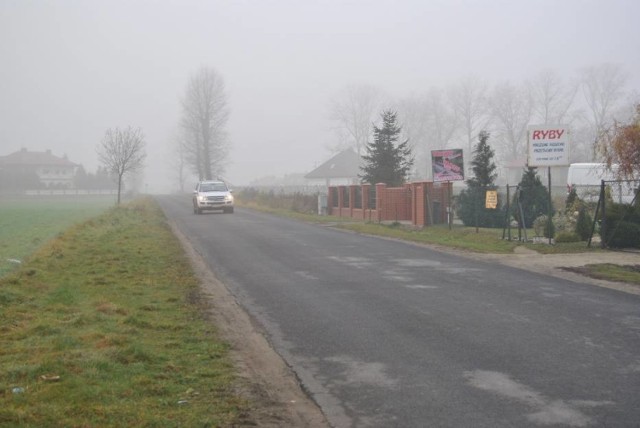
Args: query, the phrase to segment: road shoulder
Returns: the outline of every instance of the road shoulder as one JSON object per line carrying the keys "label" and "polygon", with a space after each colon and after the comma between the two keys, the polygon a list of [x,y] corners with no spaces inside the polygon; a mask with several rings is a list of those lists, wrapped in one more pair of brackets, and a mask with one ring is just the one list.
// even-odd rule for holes
{"label": "road shoulder", "polygon": [[325,417],[317,404],[305,393],[293,371],[269,343],[266,337],[228,290],[207,267],[206,263],[174,223],[170,223],[170,227],[181,243],[201,284],[201,295],[205,299],[211,321],[216,327],[222,339],[230,345],[230,352],[239,376],[238,393],[251,404],[250,413],[246,418],[247,426],[266,427],[330,427]]}

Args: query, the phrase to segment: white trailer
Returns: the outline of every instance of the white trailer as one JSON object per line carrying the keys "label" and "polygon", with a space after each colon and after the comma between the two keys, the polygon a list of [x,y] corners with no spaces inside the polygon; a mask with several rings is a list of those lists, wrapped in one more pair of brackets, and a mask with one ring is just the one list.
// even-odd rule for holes
{"label": "white trailer", "polygon": [[599,196],[601,181],[613,181],[607,184],[611,189],[611,193],[615,202],[622,203],[631,203],[639,184],[638,182],[628,181],[612,182],[617,180],[617,172],[618,166],[613,164],[610,169],[603,163],[574,163],[569,166],[567,177],[567,188],[570,192],[574,187],[579,197],[585,200],[597,202]]}

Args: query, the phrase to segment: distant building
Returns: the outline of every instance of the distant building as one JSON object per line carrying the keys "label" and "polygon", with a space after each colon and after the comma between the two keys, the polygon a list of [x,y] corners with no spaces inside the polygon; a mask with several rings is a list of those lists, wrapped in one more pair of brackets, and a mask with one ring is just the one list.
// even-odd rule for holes
{"label": "distant building", "polygon": [[327,187],[331,185],[346,185],[357,184],[361,181],[359,179],[361,158],[353,149],[347,149],[337,154],[304,176],[311,182],[315,182],[318,184],[325,184]]}
{"label": "distant building", "polygon": [[3,181],[10,182],[19,188],[27,188],[37,184],[44,188],[61,189],[69,189],[74,188],[74,178],[79,165],[68,160],[66,156],[60,157],[53,155],[50,150],[43,152],[31,152],[24,148],[19,151],[13,153],[6,156],[0,156],[0,171]]}

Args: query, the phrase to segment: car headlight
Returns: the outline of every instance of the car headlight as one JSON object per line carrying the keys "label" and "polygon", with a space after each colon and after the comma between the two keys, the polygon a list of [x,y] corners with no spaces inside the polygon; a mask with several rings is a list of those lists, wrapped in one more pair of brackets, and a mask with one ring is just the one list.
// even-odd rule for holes
{"label": "car headlight", "polygon": [[200,195],[198,197],[198,201],[202,202],[206,201],[206,196]]}
{"label": "car headlight", "polygon": [[225,201],[229,202],[233,202],[234,199],[232,195],[231,196],[230,194],[225,196]]}

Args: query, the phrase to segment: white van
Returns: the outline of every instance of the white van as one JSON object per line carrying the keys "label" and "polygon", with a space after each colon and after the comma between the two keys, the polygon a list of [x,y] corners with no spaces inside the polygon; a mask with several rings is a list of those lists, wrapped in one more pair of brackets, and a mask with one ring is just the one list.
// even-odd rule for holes
{"label": "white van", "polygon": [[[617,180],[617,165],[612,165],[611,169],[607,168],[606,164],[602,163],[574,163],[569,166],[567,177],[567,187],[569,192],[575,187],[577,193],[580,198],[589,201],[597,202],[599,197],[601,181],[613,181]],[[620,203],[632,203],[635,193],[635,189],[639,187],[639,182],[624,182],[620,183],[606,183],[610,187],[614,201]]]}

